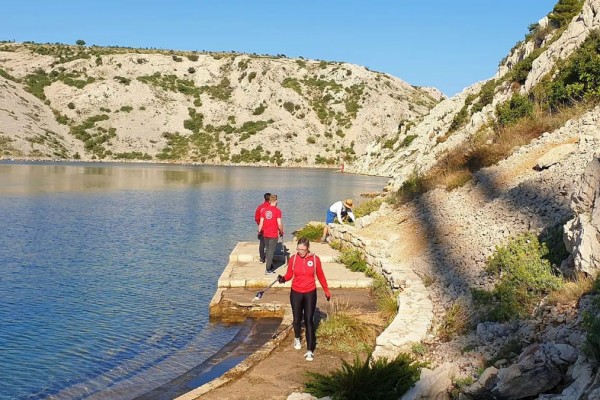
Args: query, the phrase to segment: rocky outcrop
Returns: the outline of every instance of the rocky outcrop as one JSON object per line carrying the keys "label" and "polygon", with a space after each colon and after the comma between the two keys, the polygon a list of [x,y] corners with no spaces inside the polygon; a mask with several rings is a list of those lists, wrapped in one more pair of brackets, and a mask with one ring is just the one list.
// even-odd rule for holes
{"label": "rocky outcrop", "polygon": [[574,17],[564,33],[555,41],[538,57],[533,61],[532,68],[528,75],[525,83],[522,88],[522,93],[528,93],[541,79],[545,75],[552,70],[558,60],[564,59],[580,46],[588,36],[592,30],[597,29],[600,25],[600,0],[586,0],[583,6],[581,13]]}
{"label": "rocky outcrop", "polygon": [[600,157],[596,157],[590,162],[581,178],[579,189],[572,197],[571,206],[577,215],[565,225],[565,243],[571,255],[568,260],[563,263],[563,271],[572,266],[575,272],[581,272],[596,277],[600,271]]}
{"label": "rocky outcrop", "polygon": [[498,369],[491,367],[484,372],[476,383],[467,388],[464,393],[471,399],[483,400],[488,399],[509,400],[525,398],[537,395],[553,388],[559,384],[566,369],[577,360],[578,350],[566,344],[557,344],[551,343],[539,344],[535,343],[525,349],[519,357],[518,362],[505,368]]}

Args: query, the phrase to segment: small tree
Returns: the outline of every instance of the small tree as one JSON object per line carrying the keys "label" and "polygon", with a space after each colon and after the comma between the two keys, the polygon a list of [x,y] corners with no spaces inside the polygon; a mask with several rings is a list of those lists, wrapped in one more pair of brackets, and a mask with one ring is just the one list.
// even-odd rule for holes
{"label": "small tree", "polygon": [[79,39],[75,41],[76,45],[81,46],[85,46],[86,42],[84,40],[80,39]]}

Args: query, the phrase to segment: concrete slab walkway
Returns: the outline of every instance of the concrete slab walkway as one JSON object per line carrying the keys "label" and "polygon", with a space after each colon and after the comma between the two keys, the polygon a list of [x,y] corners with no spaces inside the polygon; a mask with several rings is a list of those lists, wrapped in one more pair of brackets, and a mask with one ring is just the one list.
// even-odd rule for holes
{"label": "concrete slab walkway", "polygon": [[[230,254],[229,261],[218,281],[218,287],[210,305],[210,317],[225,320],[239,320],[249,317],[283,317],[289,305],[289,290],[291,282],[280,284],[275,282],[264,297],[256,301],[254,299],[256,292],[262,290],[275,281],[278,274],[285,274],[287,267],[287,260],[291,254],[295,254],[296,243],[291,241],[280,244],[277,249],[274,264],[276,268],[276,274],[265,274],[265,264],[260,262],[257,242],[239,242]],[[327,244],[311,243],[311,251],[320,257],[329,287],[333,294],[336,289],[367,289],[371,287],[373,279],[368,277],[363,273],[349,271],[343,264],[337,262],[340,253]],[[317,289],[322,288],[317,279]],[[345,298],[353,297],[346,293]],[[320,297],[324,297],[320,292]]]}

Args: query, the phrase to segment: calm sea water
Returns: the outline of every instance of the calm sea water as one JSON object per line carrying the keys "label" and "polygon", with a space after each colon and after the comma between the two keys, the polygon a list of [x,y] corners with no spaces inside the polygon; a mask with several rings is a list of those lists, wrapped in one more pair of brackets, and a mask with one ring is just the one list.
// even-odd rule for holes
{"label": "calm sea water", "polygon": [[293,231],[311,220],[323,220],[326,207],[334,201],[381,189],[388,179],[344,174],[323,170],[301,169],[82,163],[0,163],[0,399],[78,399],[82,398],[130,399],[165,383],[201,363],[229,342],[239,330],[239,326],[210,323],[208,316],[208,306],[230,252],[238,241],[255,241],[254,211],[266,191],[278,194],[288,239]]}

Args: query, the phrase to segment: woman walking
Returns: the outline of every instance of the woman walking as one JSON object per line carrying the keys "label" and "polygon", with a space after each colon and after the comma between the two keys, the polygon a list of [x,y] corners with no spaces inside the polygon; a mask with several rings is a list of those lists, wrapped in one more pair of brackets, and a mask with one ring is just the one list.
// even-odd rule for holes
{"label": "woman walking", "polygon": [[292,279],[290,298],[293,316],[293,325],[295,336],[294,343],[294,347],[297,351],[301,349],[301,322],[303,318],[305,322],[305,331],[307,351],[304,355],[307,361],[313,361],[316,344],[316,333],[314,317],[317,301],[317,293],[315,275],[319,281],[325,294],[327,301],[329,301],[331,297],[319,257],[310,252],[310,241],[305,238],[300,238],[297,243],[296,254],[289,258],[287,271],[285,276],[278,275],[278,283],[284,283]]}

